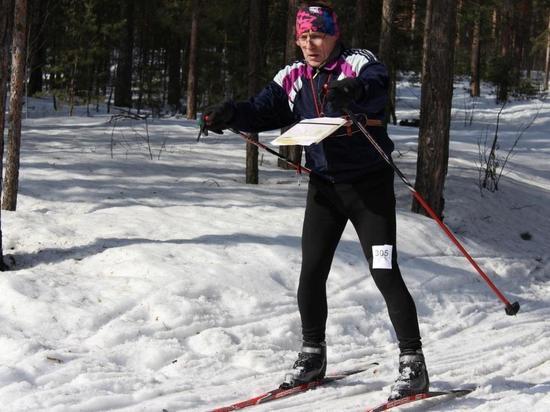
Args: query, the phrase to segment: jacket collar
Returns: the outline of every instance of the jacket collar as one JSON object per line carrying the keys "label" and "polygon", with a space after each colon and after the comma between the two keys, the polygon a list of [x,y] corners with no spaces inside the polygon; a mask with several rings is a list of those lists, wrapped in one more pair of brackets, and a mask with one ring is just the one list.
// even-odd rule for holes
{"label": "jacket collar", "polygon": [[327,59],[325,63],[318,67],[314,67],[307,65],[306,76],[308,78],[312,78],[317,74],[322,71],[332,72],[336,70],[339,66],[338,62],[340,57],[344,49],[344,48],[341,42],[338,42]]}

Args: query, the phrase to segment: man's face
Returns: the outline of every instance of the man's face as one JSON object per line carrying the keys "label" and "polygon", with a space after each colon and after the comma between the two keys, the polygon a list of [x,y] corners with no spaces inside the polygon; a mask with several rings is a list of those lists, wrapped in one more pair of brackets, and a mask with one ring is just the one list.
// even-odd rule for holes
{"label": "man's face", "polygon": [[313,67],[318,67],[325,63],[336,45],[338,39],[336,36],[328,35],[324,33],[316,32],[306,32],[298,37],[296,43],[301,49],[307,64]]}

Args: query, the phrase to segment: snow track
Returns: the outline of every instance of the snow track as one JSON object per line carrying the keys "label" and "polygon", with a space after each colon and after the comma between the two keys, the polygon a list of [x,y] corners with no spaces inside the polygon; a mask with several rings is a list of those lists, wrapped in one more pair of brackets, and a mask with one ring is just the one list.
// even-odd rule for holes
{"label": "snow track", "polygon": [[[260,393],[275,386],[294,359],[301,335],[295,297],[300,267],[300,235],[307,182],[275,167],[276,158],[264,157],[258,187],[243,184],[244,146],[237,136],[208,137],[197,145],[195,125],[181,120],[155,120],[150,126],[154,154],[167,139],[160,159],[149,160],[143,143],[115,147],[113,160],[110,153],[111,126],[107,116],[63,118],[54,116],[25,120],[18,212],[2,212],[5,251],[17,262],[16,270],[0,274],[0,405],[9,411],[203,411]],[[547,159],[549,116],[540,116],[510,161],[510,174],[504,175],[499,192],[481,197],[477,185],[477,137],[486,126],[478,123],[467,129],[457,121],[452,132],[450,169],[446,189],[446,222],[511,301],[519,300],[523,307],[516,317],[505,316],[505,309],[432,220],[409,212],[410,196],[397,180],[400,266],[417,304],[428,366],[434,390],[477,385],[472,395],[430,408],[434,411],[550,411],[550,331],[548,327],[550,292],[550,167]],[[352,227],[348,226],[339,246],[328,283],[330,319],[327,330],[329,370],[335,372],[375,361],[381,363],[376,375],[365,373],[293,398],[255,408],[259,411],[360,411],[384,399],[397,371],[397,348],[383,301],[370,276]],[[415,129],[395,127],[389,130],[403,154],[395,161],[413,182]],[[518,114],[535,113],[541,102],[521,102],[510,108],[508,127],[503,114],[503,146],[514,140]],[[485,118],[495,117],[499,109],[488,102],[478,104]],[[139,124],[121,125],[128,139]]]}

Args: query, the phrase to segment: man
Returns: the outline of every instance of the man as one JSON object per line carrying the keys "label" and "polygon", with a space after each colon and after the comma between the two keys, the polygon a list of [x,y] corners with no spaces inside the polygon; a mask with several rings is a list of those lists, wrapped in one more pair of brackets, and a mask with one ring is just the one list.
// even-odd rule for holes
{"label": "man", "polygon": [[[429,381],[423,354],[415,304],[402,278],[397,261],[395,203],[392,170],[357,128],[350,123],[319,143],[306,147],[306,166],[312,170],[309,183],[302,237],[302,264],[298,293],[298,303],[302,324],[303,345],[292,370],[285,377],[282,387],[291,387],[322,378],[327,367],[325,335],[327,315],[326,283],[335,251],[348,219],[354,225],[375,282],[386,302],[392,324],[399,342],[399,376],[393,385],[390,399],[428,391]],[[304,3],[298,10],[296,21],[296,41],[305,58],[282,69],[257,96],[242,102],[227,101],[204,111],[201,121],[204,128],[220,133],[227,127],[249,132],[257,132],[284,127],[306,118],[345,116],[346,111],[352,111],[364,124],[389,157],[394,147],[383,126],[384,111],[387,99],[388,80],[386,68],[367,50],[345,49],[341,43],[337,16],[325,1]]]}

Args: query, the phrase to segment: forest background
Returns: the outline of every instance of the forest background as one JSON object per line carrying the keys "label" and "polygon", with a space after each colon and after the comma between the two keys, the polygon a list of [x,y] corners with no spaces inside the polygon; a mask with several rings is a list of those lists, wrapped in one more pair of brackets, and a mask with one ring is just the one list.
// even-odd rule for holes
{"label": "forest background", "polygon": [[[258,76],[259,85],[266,84],[281,67],[299,57],[294,41],[293,25],[296,0],[240,0],[236,1],[138,0],[113,1],[105,0],[34,0],[28,2],[28,96],[45,94],[73,104],[109,101],[118,106],[185,112],[192,118],[198,109],[226,98],[248,98],[250,77]],[[509,93],[526,95],[535,92],[544,80],[538,76],[548,70],[547,56],[550,1],[546,0],[455,0],[457,10],[454,67],[454,75],[466,75],[491,81],[502,89],[501,100]],[[340,17],[344,45],[369,49],[400,73],[421,73],[427,0],[338,0],[334,5]],[[384,21],[392,27],[392,44],[382,50],[380,44]],[[250,73],[249,61],[252,54],[257,54],[260,64]],[[14,2],[3,0],[2,11],[7,11]],[[390,22],[383,15],[383,9],[390,6]],[[250,26],[259,26],[258,36],[252,36]],[[477,47],[481,50],[477,65]],[[196,88],[190,83],[196,80]]]}
{"label": "forest background", "polygon": [[[27,97],[50,99],[55,110],[68,105],[71,117],[75,106],[85,105],[89,116],[105,105],[108,111],[136,118],[185,115],[189,119],[195,119],[202,108],[226,99],[245,99],[259,91],[280,68],[300,57],[294,38],[294,19],[298,2],[294,0],[246,0],[230,1],[168,0],[0,0],[0,137],[7,131],[7,149],[2,191],[2,209],[16,210],[21,136],[21,111]],[[505,105],[508,100],[546,96],[549,80],[550,52],[550,0],[340,0],[332,2],[339,15],[344,46],[370,49],[388,66],[391,82],[387,120],[396,123],[395,86],[402,79],[422,82],[420,119],[412,119],[412,125],[420,126],[417,170],[415,187],[441,218],[444,210],[444,184],[447,168],[453,78],[466,75],[470,81],[470,96],[479,97],[481,81],[488,81],[494,88],[495,104]],[[258,183],[258,150],[254,145],[247,144],[246,183]],[[280,152],[296,163],[301,160],[301,150],[288,147]],[[496,162],[490,153],[486,162],[485,176],[495,175]],[[413,202],[412,211],[426,213],[417,203]],[[0,149],[4,161],[4,143],[2,138]]]}

